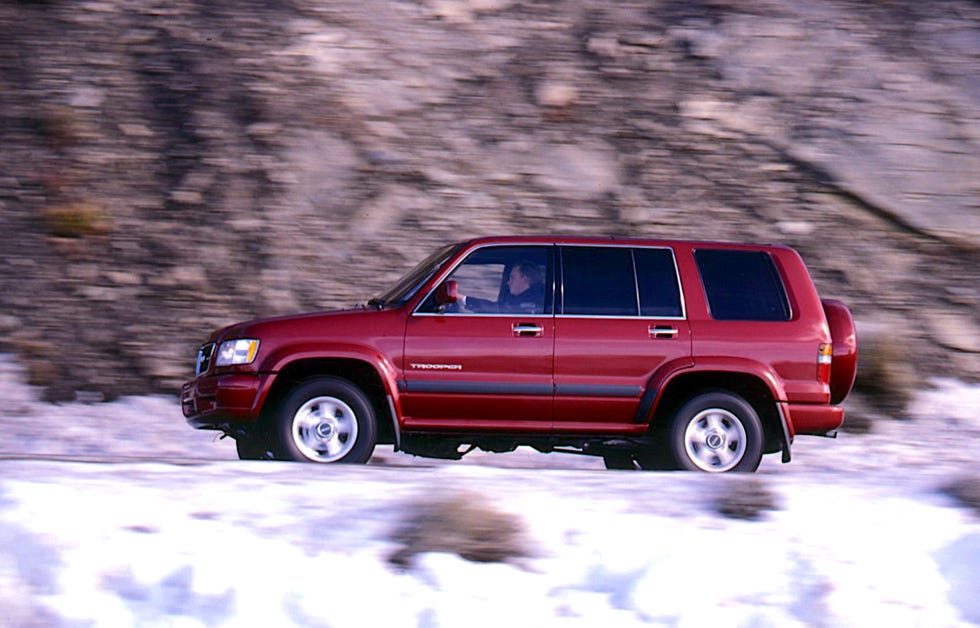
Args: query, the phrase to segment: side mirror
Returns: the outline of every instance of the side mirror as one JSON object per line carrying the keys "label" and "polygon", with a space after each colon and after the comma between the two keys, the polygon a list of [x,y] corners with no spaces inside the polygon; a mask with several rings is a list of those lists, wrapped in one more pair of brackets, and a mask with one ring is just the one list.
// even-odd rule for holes
{"label": "side mirror", "polygon": [[436,305],[443,306],[456,303],[458,298],[458,284],[456,280],[447,280],[436,289],[435,296]]}

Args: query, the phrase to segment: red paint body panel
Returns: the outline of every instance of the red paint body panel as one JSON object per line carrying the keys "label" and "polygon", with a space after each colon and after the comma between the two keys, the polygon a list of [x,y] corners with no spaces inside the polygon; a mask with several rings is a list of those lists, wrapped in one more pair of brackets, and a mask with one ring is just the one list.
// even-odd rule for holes
{"label": "red paint body panel", "polygon": [[287,366],[298,361],[329,358],[355,360],[366,363],[375,369],[390,394],[396,391],[400,368],[393,361],[400,362],[404,339],[405,315],[398,311],[348,310],[259,319],[237,324],[215,332],[207,341],[217,343],[234,338],[260,338],[260,345],[254,363],[243,366],[213,367],[184,386],[182,397],[182,409],[189,422],[198,427],[219,425],[225,423],[253,423],[257,421],[277,373]]}
{"label": "red paint body panel", "polygon": [[[689,315],[692,331],[695,362],[699,369],[704,369],[720,360],[737,356],[745,356],[762,367],[759,372],[767,381],[777,401],[791,401],[807,403],[828,403],[830,386],[817,380],[816,359],[820,344],[831,341],[829,327],[822,313],[822,305],[803,262],[797,253],[785,247],[766,247],[780,273],[791,311],[791,320],[777,322],[719,321],[711,317],[701,281],[692,254],[699,246],[695,244],[686,247],[678,255],[687,286],[699,286],[701,290],[689,289]],[[737,250],[756,250],[755,246],[729,245],[725,248]]]}
{"label": "red paint body panel", "polygon": [[838,406],[807,404],[786,404],[785,410],[789,416],[796,434],[803,435],[826,435],[840,428],[844,419],[844,409]]}
{"label": "red paint body panel", "polygon": [[[405,426],[426,425],[426,429],[471,427],[507,418],[512,424],[527,421],[550,426],[552,415],[553,318],[549,316],[513,315],[463,316],[415,315],[409,318],[406,330],[401,401]],[[514,336],[513,325],[527,323],[542,328],[541,336]]]}
{"label": "red paint body panel", "polygon": [[216,422],[235,421],[251,423],[257,419],[259,408],[259,394],[272,380],[268,375],[245,374],[231,374],[199,378],[184,385],[182,393],[182,406],[185,416],[194,418],[194,426],[203,426]]}
{"label": "red paint body panel", "polygon": [[432,420],[407,418],[402,425],[406,431],[437,432],[456,434],[465,434],[469,432],[491,432],[511,434],[537,434],[550,432],[551,426],[551,421],[545,421],[513,420],[496,418],[488,419],[473,419],[464,424],[460,422],[441,420]]}
{"label": "red paint body panel", "polygon": [[853,387],[856,377],[858,357],[858,349],[856,329],[854,322],[849,310],[842,302],[834,300],[823,300],[824,310],[833,333],[833,358],[830,385],[832,393],[831,398],[831,404],[840,404],[850,392]]}
{"label": "red paint body panel", "polygon": [[[248,338],[261,340],[252,364],[217,368],[213,364],[184,386],[181,398],[183,413],[193,427],[229,430],[229,426],[255,424],[280,373],[300,363],[358,363],[371,367],[380,380],[387,400],[376,404],[393,410],[397,430],[457,438],[468,433],[509,434],[524,439],[585,435],[591,438],[642,436],[671,384],[689,376],[737,375],[759,381],[783,410],[786,440],[797,434],[826,434],[840,427],[844,414],[838,404],[852,388],[858,346],[849,312],[842,303],[820,300],[801,257],[788,247],[694,242],[594,238],[496,237],[465,242],[401,302],[393,306],[264,318],[233,325],[213,333],[207,343]],[[562,245],[671,248],[677,267],[683,310],[681,318],[563,316],[555,299],[556,314],[514,315],[455,315],[419,310],[420,305],[474,250],[501,245],[537,245],[557,252]],[[695,256],[699,248],[763,251],[769,255],[782,283],[791,312],[789,321],[767,322],[712,319]],[[834,361],[829,382],[818,379],[817,358],[822,343],[833,343]],[[518,324],[541,328],[539,336],[514,334]],[[562,273],[555,271],[553,292],[560,295]],[[655,327],[667,328],[669,334],[651,334]],[[561,256],[550,255],[557,268]]]}
{"label": "red paint body panel", "polygon": [[[565,316],[556,318],[555,362],[555,420],[565,429],[592,431],[599,431],[618,424],[634,424],[641,399],[652,377],[666,363],[694,364],[691,358],[691,335],[687,320],[642,318],[594,318]],[[678,333],[670,337],[651,337],[650,327],[668,327]]]}

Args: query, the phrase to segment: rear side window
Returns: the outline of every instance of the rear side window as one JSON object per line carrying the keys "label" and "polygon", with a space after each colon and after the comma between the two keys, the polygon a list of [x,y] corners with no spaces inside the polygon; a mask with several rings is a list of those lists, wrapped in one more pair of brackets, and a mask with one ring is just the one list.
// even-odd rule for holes
{"label": "rear side window", "polygon": [[694,253],[704,287],[712,318],[718,320],[761,321],[786,321],[790,319],[790,311],[782,282],[769,254],[759,251],[704,249]]}
{"label": "rear side window", "polygon": [[567,315],[618,316],[637,316],[638,309],[632,257],[630,249],[611,247],[580,247],[570,246],[562,248],[563,298],[563,313]]}
{"label": "rear side window", "polygon": [[683,317],[680,293],[674,258],[671,249],[650,249],[638,248],[633,250],[640,298],[641,316],[648,317]]}

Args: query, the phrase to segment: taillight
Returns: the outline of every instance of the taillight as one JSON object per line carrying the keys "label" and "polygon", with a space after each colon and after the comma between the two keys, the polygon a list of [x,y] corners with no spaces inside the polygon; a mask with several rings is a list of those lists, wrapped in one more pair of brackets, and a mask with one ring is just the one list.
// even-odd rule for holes
{"label": "taillight", "polygon": [[820,382],[829,384],[831,375],[833,352],[833,346],[829,343],[823,343],[819,345],[817,361],[817,377]]}

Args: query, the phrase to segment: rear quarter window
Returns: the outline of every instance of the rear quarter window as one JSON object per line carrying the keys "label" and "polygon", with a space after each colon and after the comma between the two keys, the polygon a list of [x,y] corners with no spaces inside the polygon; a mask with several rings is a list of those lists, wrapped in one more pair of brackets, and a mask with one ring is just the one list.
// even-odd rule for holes
{"label": "rear quarter window", "polygon": [[747,321],[790,321],[791,314],[783,283],[770,255],[766,252],[719,249],[701,249],[694,253],[708,302],[711,317],[716,320]]}

